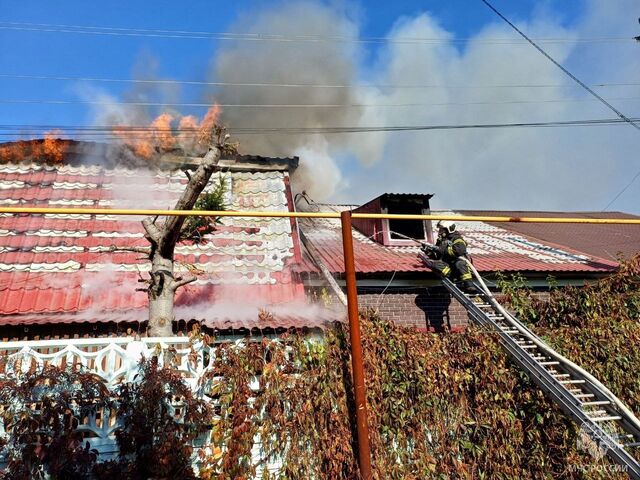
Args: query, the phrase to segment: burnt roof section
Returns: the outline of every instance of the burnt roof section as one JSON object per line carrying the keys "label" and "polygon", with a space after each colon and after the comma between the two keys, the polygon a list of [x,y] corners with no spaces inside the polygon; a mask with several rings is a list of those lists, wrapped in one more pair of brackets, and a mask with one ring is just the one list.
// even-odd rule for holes
{"label": "burnt roof section", "polygon": [[[619,253],[628,260],[640,251],[640,225],[602,224],[509,223],[485,222],[491,225],[496,226],[543,241],[563,245],[569,245],[574,249],[584,253],[602,258],[616,260]],[[460,210],[457,212],[467,215],[523,217],[575,218],[609,218],[640,219],[640,216],[619,212],[561,212],[527,211],[477,210]]]}
{"label": "burnt roof section", "polygon": [[[99,165],[105,167],[155,168],[162,170],[188,167],[199,165],[200,157],[185,156],[183,152],[178,149],[159,153],[151,160],[135,156],[126,146],[116,142],[106,143],[60,139],[54,139],[63,148],[64,162],[54,162],[46,159],[29,156],[32,147],[42,145],[45,139],[34,139],[0,143],[0,149],[15,146],[26,150],[27,155],[24,161],[9,161],[13,164],[23,164],[28,165],[32,162],[74,166],[87,165]],[[220,169],[235,171],[293,171],[299,166],[299,157],[268,157],[256,155],[238,155],[222,157],[219,163]],[[0,154],[0,162],[3,160]]]}

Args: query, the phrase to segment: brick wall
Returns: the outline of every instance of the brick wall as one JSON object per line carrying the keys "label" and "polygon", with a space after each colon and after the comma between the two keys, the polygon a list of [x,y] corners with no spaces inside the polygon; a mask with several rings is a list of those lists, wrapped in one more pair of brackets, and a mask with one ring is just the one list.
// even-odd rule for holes
{"label": "brick wall", "polygon": [[378,311],[381,317],[395,322],[401,325],[438,331],[463,329],[469,322],[467,312],[457,300],[453,299],[443,287],[431,287],[429,288],[402,289],[398,290],[389,289],[382,294],[382,290],[374,291],[370,288],[359,291],[358,302],[360,308],[371,308]]}
{"label": "brick wall", "polygon": [[[469,323],[469,318],[467,312],[457,300],[453,299],[443,287],[417,287],[413,288],[405,287],[384,289],[375,287],[359,287],[358,292],[358,305],[361,310],[369,308],[377,311],[382,318],[393,321],[399,325],[415,327],[422,330],[439,331],[449,330],[454,331],[464,330]],[[340,304],[338,300],[326,289],[317,287],[306,289],[311,301],[321,302],[327,306]],[[546,289],[539,289],[533,293],[541,300],[548,300],[549,294]],[[494,293],[498,302],[502,302],[502,295]]]}

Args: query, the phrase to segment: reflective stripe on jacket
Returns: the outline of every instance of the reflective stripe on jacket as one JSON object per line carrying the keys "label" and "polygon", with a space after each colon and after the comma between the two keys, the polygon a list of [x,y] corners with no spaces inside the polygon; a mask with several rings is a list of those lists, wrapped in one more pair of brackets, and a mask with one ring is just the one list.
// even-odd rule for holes
{"label": "reflective stripe on jacket", "polygon": [[467,255],[467,249],[466,242],[458,232],[454,232],[443,239],[438,241],[439,246],[442,257],[446,260],[446,258],[453,259],[463,256]]}

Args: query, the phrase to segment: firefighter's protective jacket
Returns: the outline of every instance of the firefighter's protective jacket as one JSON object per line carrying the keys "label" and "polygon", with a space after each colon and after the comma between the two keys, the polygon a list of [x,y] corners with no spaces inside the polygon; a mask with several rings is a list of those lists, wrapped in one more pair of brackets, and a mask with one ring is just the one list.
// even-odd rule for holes
{"label": "firefighter's protective jacket", "polygon": [[454,232],[436,240],[436,246],[440,255],[440,258],[449,263],[454,261],[458,258],[467,255],[467,246],[465,241],[459,232]]}

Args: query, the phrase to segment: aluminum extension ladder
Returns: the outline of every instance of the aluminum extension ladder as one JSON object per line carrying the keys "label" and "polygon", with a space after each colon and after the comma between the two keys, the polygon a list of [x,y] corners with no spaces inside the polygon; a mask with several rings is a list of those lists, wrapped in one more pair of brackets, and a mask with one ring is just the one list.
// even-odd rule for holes
{"label": "aluminum extension ladder", "polygon": [[497,333],[503,346],[518,366],[522,368],[538,386],[542,388],[561,409],[581,427],[582,431],[589,436],[600,453],[608,456],[624,470],[633,480],[640,480],[640,465],[631,454],[632,449],[640,449],[640,431],[637,418],[610,392],[593,383],[588,374],[549,347],[538,337],[500,305],[492,296],[485,293],[477,284],[478,294],[465,294],[449,279],[443,277],[442,282],[445,287],[465,308],[473,322]]}

